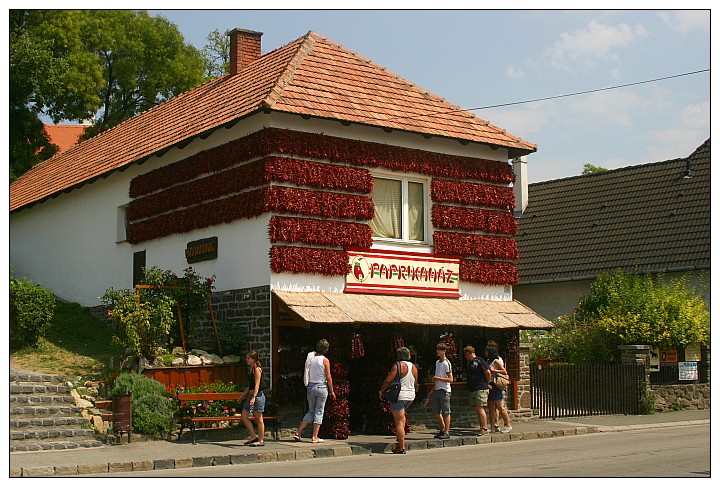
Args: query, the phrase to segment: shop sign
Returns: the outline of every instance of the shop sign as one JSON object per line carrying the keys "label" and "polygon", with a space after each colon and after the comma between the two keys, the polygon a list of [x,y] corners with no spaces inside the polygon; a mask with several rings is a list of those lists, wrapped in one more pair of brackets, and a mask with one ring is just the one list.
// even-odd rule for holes
{"label": "shop sign", "polygon": [[678,354],[677,349],[671,349],[667,350],[660,350],[660,361],[661,365],[666,366],[673,366],[677,364],[678,360]]}
{"label": "shop sign", "polygon": [[194,263],[217,258],[218,252],[218,237],[212,237],[194,241],[188,243],[185,252],[186,259],[188,263]]}
{"label": "shop sign", "polygon": [[459,298],[459,259],[420,253],[383,251],[348,251],[351,270],[346,277],[345,293],[352,293]]}
{"label": "shop sign", "polygon": [[691,381],[698,380],[698,366],[697,362],[679,362],[678,365],[679,380],[684,381]]}
{"label": "shop sign", "polygon": [[686,346],[685,351],[685,360],[691,362],[697,362],[701,361],[701,346],[698,342],[697,344],[690,344]]}

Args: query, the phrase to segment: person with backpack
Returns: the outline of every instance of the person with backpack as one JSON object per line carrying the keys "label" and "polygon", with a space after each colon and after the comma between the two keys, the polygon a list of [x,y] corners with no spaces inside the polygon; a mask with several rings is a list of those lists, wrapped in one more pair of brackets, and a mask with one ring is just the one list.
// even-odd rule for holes
{"label": "person with backpack", "polygon": [[[490,389],[488,397],[488,406],[492,430],[493,433],[509,433],[512,429],[508,413],[503,404],[503,390],[496,385],[494,380],[497,373],[508,374],[503,361],[499,356],[496,347],[487,346],[485,350],[486,359],[490,369],[491,376]],[[503,418],[504,428],[500,431],[499,424],[499,419],[498,415]]]}
{"label": "person with backpack", "polygon": [[484,359],[476,355],[474,346],[468,345],[463,349],[467,363],[467,381],[469,393],[469,406],[475,408],[480,425],[480,431],[478,436],[483,436],[488,433],[487,422],[487,415],[485,409],[488,405],[489,383],[491,378],[491,374],[488,366]]}

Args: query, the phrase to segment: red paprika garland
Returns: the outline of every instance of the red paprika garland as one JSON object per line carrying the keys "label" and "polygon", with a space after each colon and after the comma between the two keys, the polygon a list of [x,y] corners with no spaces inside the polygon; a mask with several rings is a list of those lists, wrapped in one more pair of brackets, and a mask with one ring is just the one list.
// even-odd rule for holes
{"label": "red paprika garland", "polygon": [[460,279],[466,282],[470,282],[489,285],[513,285],[519,282],[516,265],[514,263],[492,262],[465,259],[461,259],[460,264]]}
{"label": "red paprika garland", "polygon": [[448,202],[508,209],[514,209],[514,195],[513,188],[501,186],[496,186],[466,182],[445,180],[441,179],[433,179],[431,185],[431,194],[433,201],[440,202]]}
{"label": "red paprika garland", "polygon": [[433,239],[435,253],[446,255],[474,256],[483,258],[510,259],[514,260],[518,259],[518,250],[517,243],[514,238],[466,234],[454,232],[434,232]]}
{"label": "red paprika garland", "polygon": [[287,272],[343,276],[347,274],[350,270],[349,258],[347,252],[338,250],[323,249],[303,247],[283,246],[272,246],[270,250],[270,262],[272,271],[276,273]]}
{"label": "red paprika garland", "polygon": [[464,230],[469,231],[480,230],[495,233],[513,235],[517,233],[518,229],[517,221],[511,213],[473,208],[449,206],[435,203],[432,208],[432,219],[433,225],[437,228]]}
{"label": "red paprika garland", "polygon": [[292,243],[302,243],[325,246],[338,246],[346,249],[350,247],[370,248],[372,244],[372,231],[367,224],[355,223],[332,220],[322,220],[307,218],[298,218],[273,216],[270,221],[269,227],[270,241],[274,243],[280,241]]}

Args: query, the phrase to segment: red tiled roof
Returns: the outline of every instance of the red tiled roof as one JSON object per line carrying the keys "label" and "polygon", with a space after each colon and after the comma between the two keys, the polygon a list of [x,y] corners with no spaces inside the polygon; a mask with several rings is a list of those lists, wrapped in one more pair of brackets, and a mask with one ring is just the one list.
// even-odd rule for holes
{"label": "red tiled roof", "polygon": [[45,129],[51,142],[59,147],[59,153],[63,152],[77,144],[80,137],[83,134],[87,127],[86,125],[45,125]]}
{"label": "red tiled roof", "polygon": [[510,134],[418,87],[351,51],[313,32],[261,57],[234,76],[228,75],[214,79],[155,107],[34,167],[10,185],[10,211],[15,210],[57,194],[114,170],[142,160],[167,148],[261,110],[269,110],[352,122],[437,136],[454,138],[509,148],[512,154],[527,154],[536,150],[536,146]]}

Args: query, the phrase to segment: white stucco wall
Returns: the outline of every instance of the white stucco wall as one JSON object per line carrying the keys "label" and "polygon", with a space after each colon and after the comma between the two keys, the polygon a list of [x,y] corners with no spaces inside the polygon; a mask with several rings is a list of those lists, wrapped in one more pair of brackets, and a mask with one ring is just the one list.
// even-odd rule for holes
{"label": "white stucco wall", "polygon": [[[108,287],[127,288],[132,287],[132,261],[134,252],[146,250],[146,265],[169,269],[179,274],[187,267],[184,251],[189,241],[218,236],[218,259],[192,264],[201,276],[216,275],[216,291],[269,285],[277,289],[342,291],[345,278],[329,278],[311,275],[272,274],[269,265],[268,213],[258,218],[220,225],[131,245],[126,242],[116,242],[118,207],[130,203],[128,192],[130,182],[134,177],[268,127],[274,127],[324,134],[450,154],[507,161],[507,151],[474,144],[463,145],[456,141],[397,132],[388,133],[380,129],[357,125],[344,126],[338,122],[305,119],[295,116],[274,113],[259,114],[239,122],[231,128],[217,130],[205,139],[196,139],[182,149],[175,148],[160,156],[80,187],[10,216],[10,262],[17,277],[26,277],[53,290],[61,298],[77,302],[84,306],[96,306],[101,303],[98,299]],[[512,290],[502,286],[485,286],[461,283],[462,299],[512,299]],[[415,252],[423,251],[416,246],[391,246]],[[429,222],[429,238],[434,230]]]}

